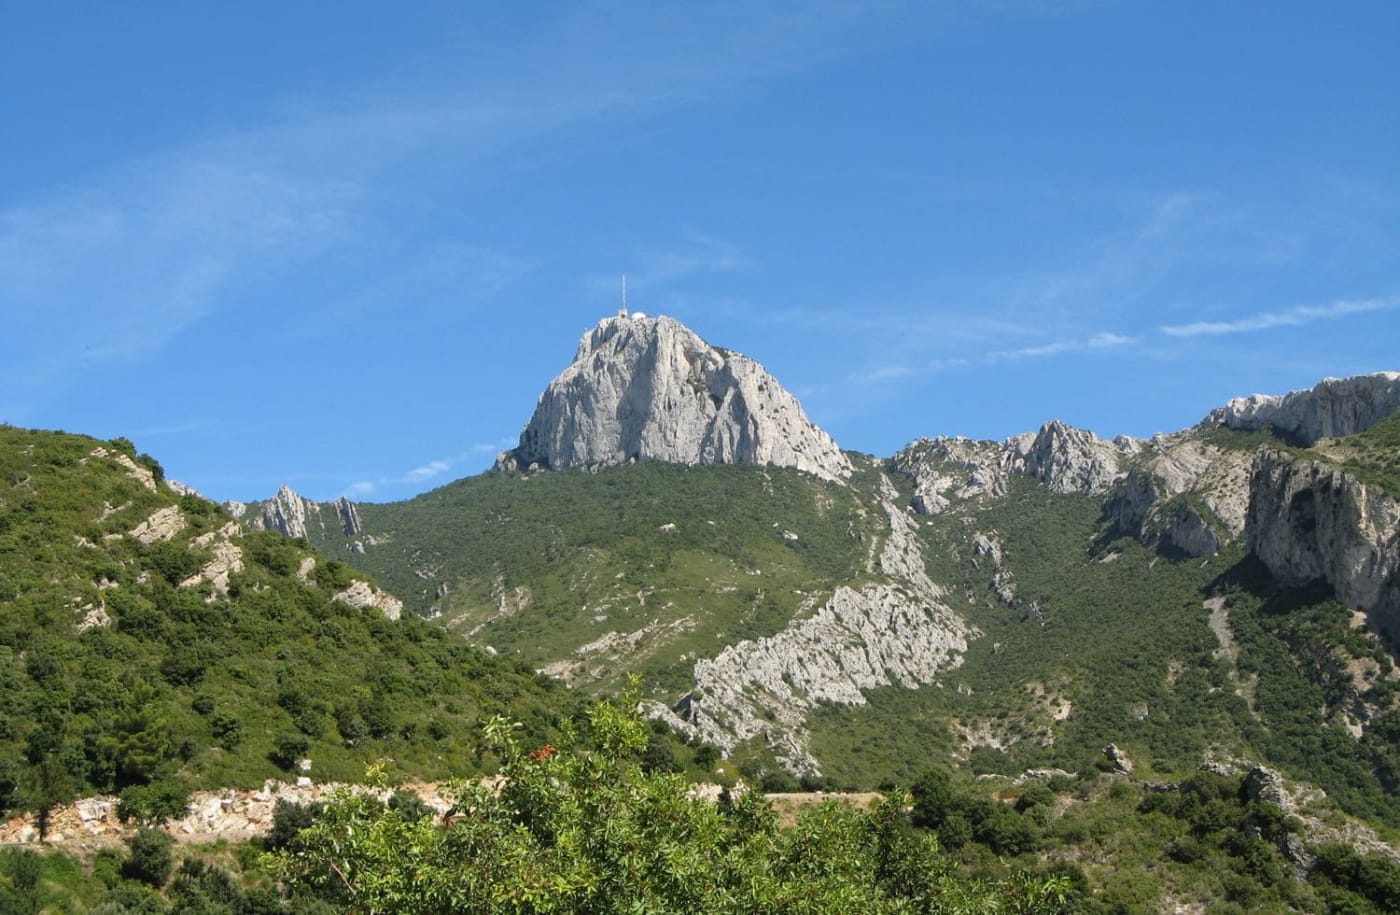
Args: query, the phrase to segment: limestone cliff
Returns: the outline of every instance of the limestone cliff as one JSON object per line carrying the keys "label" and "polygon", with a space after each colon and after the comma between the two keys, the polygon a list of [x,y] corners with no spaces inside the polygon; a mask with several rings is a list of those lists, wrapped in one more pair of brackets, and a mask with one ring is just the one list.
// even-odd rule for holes
{"label": "limestone cliff", "polygon": [[1044,424],[1038,433],[1019,436],[1007,441],[1008,465],[1012,471],[1041,480],[1053,491],[1064,494],[1075,493],[1094,495],[1105,493],[1123,474],[1121,459],[1136,453],[1141,444],[1128,436],[1107,441],[1086,430],[1076,429],[1056,420]]}
{"label": "limestone cliff", "polygon": [[1351,435],[1361,432],[1400,409],[1400,372],[1387,371],[1345,378],[1326,378],[1310,390],[1296,391],[1282,396],[1256,395],[1231,400],[1227,405],[1211,412],[1203,422],[1203,426],[1219,425],[1242,430],[1273,429],[1281,435],[1304,445],[1311,445],[1319,439]]}
{"label": "limestone cliff", "polygon": [[1255,457],[1250,482],[1251,506],[1246,528],[1247,547],[1281,583],[1297,585],[1324,578],[1334,588],[1338,600],[1366,612],[1374,627],[1400,637],[1400,502],[1374,486],[1364,484],[1339,469],[1320,462],[1297,459],[1277,450],[1264,449]]}
{"label": "limestone cliff", "polygon": [[1223,449],[1184,432],[1169,436],[1158,436],[1146,444],[1136,465],[1114,486],[1105,505],[1105,513],[1122,531],[1150,544],[1160,544],[1191,557],[1215,554],[1224,544],[1243,535],[1248,504],[1248,483],[1251,458],[1247,452]]}
{"label": "limestone cliff", "polygon": [[1009,475],[1035,477],[1057,493],[1103,494],[1125,475],[1124,461],[1141,450],[1142,443],[1127,436],[1108,441],[1058,421],[1050,421],[1037,432],[1020,434],[1000,443],[957,438],[919,439],[902,450],[889,463],[890,468],[909,477],[914,483],[913,507],[922,514],[939,514],[962,502],[1005,496]]}
{"label": "limestone cliff", "polygon": [[[307,538],[312,526],[324,532],[326,523],[322,515],[323,505],[302,496],[284,483],[272,499],[263,502],[245,503],[230,501],[223,503],[224,508],[236,519],[243,521],[250,529],[274,531],[293,538]],[[353,503],[343,498],[327,504],[347,536],[352,536],[360,531],[358,514]]]}
{"label": "limestone cliff", "polygon": [[637,315],[608,318],[584,335],[572,363],[546,387],[514,453],[503,455],[499,466],[527,468],[536,465],[552,469],[614,465],[633,460],[658,460],[688,464],[747,463],[794,467],[827,480],[847,478],[852,465],[830,436],[808,420],[798,402],[759,363],[745,356],[713,347],[675,319]]}
{"label": "limestone cliff", "polygon": [[806,719],[821,704],[864,705],[869,690],[895,685],[913,689],[935,682],[941,673],[960,665],[969,640],[980,633],[944,603],[944,590],[928,577],[914,522],[895,503],[894,489],[884,480],[880,504],[890,524],[882,546],[867,559],[867,573],[878,580],[857,587],[841,586],[809,617],[793,620],[784,630],[771,637],[742,641],[725,648],[715,657],[695,662],[694,687],[673,709],[651,702],[647,713],[667,721],[680,732],[715,745],[727,753],[742,742],[761,735],[779,761],[793,774],[821,774],[819,763],[810,750]]}
{"label": "limestone cliff", "polygon": [[996,498],[1006,494],[1008,473],[1003,446],[995,442],[960,438],[939,437],[932,439],[919,439],[896,454],[890,463],[891,469],[908,476],[914,483],[913,508],[924,515],[941,514],[954,504],[985,497]]}

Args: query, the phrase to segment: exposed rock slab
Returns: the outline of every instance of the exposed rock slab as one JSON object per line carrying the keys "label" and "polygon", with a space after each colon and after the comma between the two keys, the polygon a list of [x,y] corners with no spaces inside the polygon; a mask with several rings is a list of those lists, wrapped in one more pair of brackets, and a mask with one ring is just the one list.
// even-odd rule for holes
{"label": "exposed rock slab", "polygon": [[171,505],[158,509],[148,518],[136,526],[130,533],[132,537],[145,544],[150,544],[160,541],[168,541],[178,534],[186,525],[186,521],[178,506]]}
{"label": "exposed rock slab", "polygon": [[957,438],[919,439],[896,454],[890,462],[892,469],[911,477],[915,488],[912,506],[925,516],[939,514],[949,509],[954,503],[983,498],[997,498],[1006,494],[1008,470],[1003,446],[997,442]]}
{"label": "exposed rock slab", "polygon": [[363,609],[372,607],[379,610],[390,620],[398,620],[401,616],[403,608],[402,602],[394,596],[373,586],[369,582],[362,580],[355,580],[347,588],[333,595],[333,599],[359,609]]}
{"label": "exposed rock slab", "polygon": [[234,541],[241,535],[241,529],[236,522],[229,522],[217,531],[210,531],[191,540],[193,546],[211,551],[213,557],[195,575],[181,582],[181,586],[191,586],[204,582],[210,583],[216,593],[227,596],[231,575],[243,571],[242,550]]}
{"label": "exposed rock slab", "polygon": [[1056,420],[1044,424],[1038,432],[1015,437],[1007,442],[1009,465],[1012,471],[1041,480],[1053,491],[1064,494],[1075,493],[1094,495],[1106,493],[1124,474],[1123,459],[1137,452],[1142,443],[1128,437],[1120,437],[1112,441],[1102,439],[1087,430],[1077,429]]}
{"label": "exposed rock slab", "polygon": [[1156,437],[1144,447],[1140,461],[1112,489],[1104,511],[1122,531],[1150,544],[1161,544],[1190,556],[1213,555],[1227,542],[1239,538],[1244,532],[1252,456],[1246,452],[1223,449],[1186,434]]}
{"label": "exposed rock slab", "polygon": [[1400,502],[1373,486],[1366,485],[1337,468],[1319,462],[1296,459],[1278,450],[1262,449],[1255,458],[1251,480],[1251,506],[1246,531],[1247,548],[1284,584],[1301,585],[1322,578],[1332,585],[1340,601],[1365,611],[1374,626],[1393,635],[1400,635]]}
{"label": "exposed rock slab", "polygon": [[723,649],[715,658],[697,661],[694,670],[695,689],[672,710],[653,703],[647,713],[664,719],[683,733],[714,744],[727,753],[743,741],[762,736],[780,762],[794,774],[820,774],[820,764],[810,752],[806,718],[821,702],[863,706],[867,690],[898,684],[911,689],[935,682],[940,672],[959,666],[975,630],[942,602],[943,590],[928,578],[913,522],[894,503],[895,490],[885,481],[882,503],[890,524],[888,538],[870,562],[869,571],[888,580],[856,588],[842,586],[810,617],[794,621],[774,636],[741,642]]}
{"label": "exposed rock slab", "polygon": [[262,504],[260,512],[249,521],[249,526],[255,530],[265,530],[276,531],[288,537],[297,538],[304,538],[308,536],[308,516],[315,515],[319,520],[320,506],[316,503],[299,495],[290,486],[282,485],[272,500]]}
{"label": "exposed rock slab", "polygon": [[1297,391],[1281,396],[1259,395],[1233,399],[1225,406],[1212,411],[1202,425],[1223,425],[1233,429],[1248,430],[1271,429],[1303,445],[1311,445],[1319,439],[1338,437],[1359,433],[1400,410],[1400,372],[1389,371],[1344,378],[1327,378],[1309,390]]}
{"label": "exposed rock slab", "polygon": [[527,468],[534,465],[555,469],[615,465],[632,460],[658,460],[689,464],[740,463],[794,467],[830,481],[849,477],[852,465],[829,435],[808,420],[799,403],[756,360],[714,347],[671,318],[620,315],[603,321],[583,337],[573,361],[544,391],[514,453],[502,456],[501,466]]}

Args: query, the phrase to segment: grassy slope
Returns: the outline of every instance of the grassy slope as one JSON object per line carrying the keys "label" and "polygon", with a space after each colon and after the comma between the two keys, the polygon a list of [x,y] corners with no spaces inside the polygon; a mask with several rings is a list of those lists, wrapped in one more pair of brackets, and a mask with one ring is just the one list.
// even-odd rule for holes
{"label": "grassy slope", "polygon": [[[270,760],[278,736],[306,739],[317,779],[356,779],[373,759],[392,756],[395,772],[431,778],[476,771],[479,723],[494,712],[514,715],[543,736],[571,700],[561,689],[413,617],[391,623],[375,610],[356,610],[329,598],[350,580],[351,570],[321,561],[314,581],[300,582],[294,573],[312,552],[305,545],[266,533],[241,537],[246,570],[233,576],[228,599],[204,586],[176,587],[208,557],[190,541],[229,522],[217,505],[143,486],[112,459],[90,456],[97,447],[129,453],[129,443],[0,427],[0,795],[0,805],[33,804],[44,790],[58,795],[109,790],[174,777],[192,786],[251,785],[284,773]],[[144,545],[127,534],[157,509],[178,505],[188,525],[170,541]],[[86,607],[104,606],[112,624],[77,631]]]}
{"label": "grassy slope", "polygon": [[[566,656],[577,646],[612,632],[632,633],[656,621],[687,620],[675,637],[646,642],[628,661],[650,690],[669,695],[687,684],[689,665],[683,657],[717,652],[726,643],[776,633],[806,600],[860,577],[866,545],[859,539],[873,529],[862,503],[851,491],[786,469],[731,466],[697,468],[646,462],[591,474],[575,471],[526,477],[491,475],[462,480],[401,504],[359,506],[366,532],[384,541],[361,556],[348,553],[343,542],[324,545],[373,573],[420,612],[432,604],[450,627],[466,631],[482,627],[475,638],[534,665]],[[604,671],[603,682],[614,685],[625,670]],[[448,585],[446,600],[433,604],[439,584]],[[498,613],[503,593],[509,613]]]}

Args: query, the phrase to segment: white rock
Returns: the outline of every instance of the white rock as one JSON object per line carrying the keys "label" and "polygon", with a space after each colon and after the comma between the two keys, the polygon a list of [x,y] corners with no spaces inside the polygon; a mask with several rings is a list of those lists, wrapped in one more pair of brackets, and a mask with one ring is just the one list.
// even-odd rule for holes
{"label": "white rock", "polygon": [[1400,372],[1380,372],[1368,375],[1325,379],[1311,389],[1280,396],[1259,395],[1231,400],[1226,406],[1212,411],[1201,425],[1224,425],[1230,428],[1248,430],[1271,428],[1306,445],[1311,445],[1320,438],[1340,437],[1360,432],[1400,410]]}
{"label": "white rock", "polygon": [[1400,503],[1377,487],[1364,484],[1342,471],[1324,463],[1294,459],[1279,451],[1264,449],[1255,457],[1251,483],[1251,506],[1246,529],[1247,548],[1284,584],[1301,585],[1321,578],[1332,585],[1340,602],[1365,611],[1375,627],[1400,637]]}
{"label": "white rock", "polygon": [[260,512],[248,522],[251,529],[277,531],[288,537],[299,537],[304,538],[308,536],[308,520],[313,514],[320,524],[320,505],[299,495],[290,486],[282,485],[272,500],[262,504]]}
{"label": "white rock", "polygon": [[178,507],[171,505],[157,510],[148,518],[131,531],[130,535],[141,542],[147,544],[170,540],[186,526],[185,518]]}
{"label": "white rock", "polygon": [[401,616],[403,608],[402,601],[387,592],[375,588],[367,581],[356,579],[345,589],[333,595],[332,599],[360,609],[373,607],[379,610],[390,620],[398,620]]}
{"label": "white rock", "polygon": [[713,347],[676,320],[635,316],[607,318],[584,336],[572,364],[546,387],[513,455],[503,456],[500,466],[527,467],[537,464],[555,469],[614,465],[645,459],[691,464],[744,463],[794,467],[828,480],[844,479],[853,469],[832,438],[808,420],[797,400],[753,359]]}

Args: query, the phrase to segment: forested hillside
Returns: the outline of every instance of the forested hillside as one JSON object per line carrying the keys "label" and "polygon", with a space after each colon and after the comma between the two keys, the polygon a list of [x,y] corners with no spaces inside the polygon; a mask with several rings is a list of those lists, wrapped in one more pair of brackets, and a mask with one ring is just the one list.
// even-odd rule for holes
{"label": "forested hillside", "polygon": [[393,620],[371,602],[382,597],[359,571],[318,556],[309,546],[267,533],[248,533],[230,520],[220,507],[194,495],[179,495],[163,482],[160,465],[125,442],[0,427],[0,809],[43,809],[81,794],[118,793],[133,819],[161,818],[181,808],[188,788],[259,784],[265,779],[307,773],[318,780],[359,779],[370,762],[382,759],[400,776],[447,777],[493,768],[480,743],[480,724],[498,713],[523,721],[528,733],[545,740],[573,705],[562,688],[511,661],[493,657],[410,613]]}

